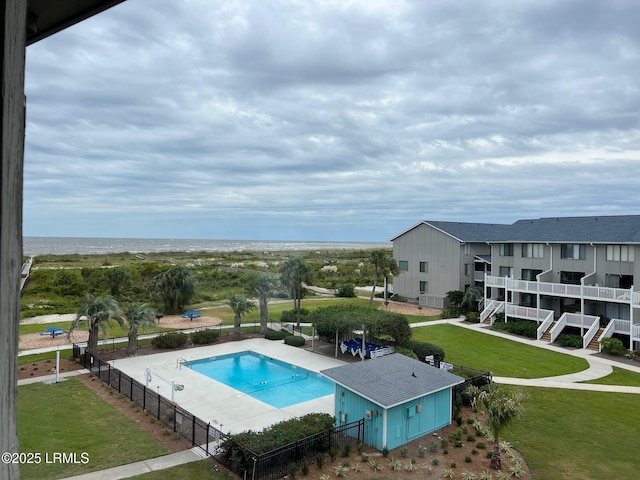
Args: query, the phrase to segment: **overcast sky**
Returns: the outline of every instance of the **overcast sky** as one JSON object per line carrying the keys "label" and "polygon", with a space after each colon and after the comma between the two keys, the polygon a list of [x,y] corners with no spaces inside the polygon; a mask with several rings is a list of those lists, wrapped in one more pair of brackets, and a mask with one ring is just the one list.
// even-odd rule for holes
{"label": "overcast sky", "polygon": [[27,113],[24,198],[24,235],[57,236],[298,240],[384,241],[425,219],[499,223],[548,216],[640,214],[640,2],[633,0],[574,1],[230,0],[131,0],[27,48]]}

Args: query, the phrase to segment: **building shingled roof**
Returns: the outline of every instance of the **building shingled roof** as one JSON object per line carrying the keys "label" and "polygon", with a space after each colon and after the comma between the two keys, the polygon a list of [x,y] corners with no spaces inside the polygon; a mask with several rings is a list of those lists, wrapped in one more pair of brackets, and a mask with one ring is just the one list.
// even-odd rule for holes
{"label": "building shingled roof", "polygon": [[384,408],[389,408],[462,383],[464,379],[445,371],[401,354],[397,353],[366,361],[352,363],[320,371],[321,373],[340,385],[368,399]]}
{"label": "building shingled roof", "polygon": [[[430,225],[450,235],[463,242],[487,242],[491,243],[508,242],[587,243],[640,243],[640,215],[626,215],[620,216],[553,217],[534,219],[527,219],[519,220],[510,225],[504,224],[488,224],[468,222],[424,221],[411,228],[407,232],[422,224]],[[404,234],[400,234],[392,239],[393,240]]]}

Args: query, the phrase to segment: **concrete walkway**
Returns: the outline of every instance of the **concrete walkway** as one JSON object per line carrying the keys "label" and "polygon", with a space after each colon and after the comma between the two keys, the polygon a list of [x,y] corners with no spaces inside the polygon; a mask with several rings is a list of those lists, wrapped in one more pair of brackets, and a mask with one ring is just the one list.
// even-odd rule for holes
{"label": "concrete walkway", "polygon": [[194,448],[159,457],[154,458],[112,468],[66,478],[66,480],[113,480],[124,479],[150,472],[164,469],[201,460],[206,457],[199,447]]}

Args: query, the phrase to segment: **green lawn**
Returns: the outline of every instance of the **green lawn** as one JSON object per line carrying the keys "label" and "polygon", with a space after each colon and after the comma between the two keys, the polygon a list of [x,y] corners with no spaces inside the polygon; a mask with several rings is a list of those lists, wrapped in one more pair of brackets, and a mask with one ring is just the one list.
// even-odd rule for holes
{"label": "green lawn", "polygon": [[173,467],[167,469],[151,472],[129,478],[132,480],[158,480],[177,479],[202,480],[232,480],[236,477],[226,471],[222,471],[209,459],[203,460]]}
{"label": "green lawn", "polygon": [[640,470],[640,458],[637,454],[638,436],[638,426],[640,422],[639,395],[542,388],[523,388],[529,397],[524,401],[525,412],[509,428],[504,436],[522,453],[532,470],[536,480],[556,479],[571,480],[632,479],[637,477]]}
{"label": "green lawn", "polygon": [[[170,453],[164,447],[111,405],[103,401],[79,381],[72,378],[61,383],[48,385],[42,383],[20,386],[18,398],[18,434],[21,452],[40,453],[43,460],[40,464],[25,465],[21,466],[21,478],[32,479],[55,479],[108,468]],[[44,463],[46,453],[53,459],[53,452],[76,453],[78,457],[84,452],[88,453],[89,464]]]}
{"label": "green lawn", "polygon": [[581,383],[594,384],[614,385],[629,386],[640,387],[640,373],[638,373],[617,367],[613,367],[613,372],[605,377],[593,380],[581,382]]}
{"label": "green lawn", "polygon": [[536,378],[568,374],[578,372],[589,368],[586,360],[571,356],[542,349],[510,340],[470,330],[452,325],[435,325],[412,329],[412,339],[437,344],[445,350],[445,361],[451,363],[493,372],[496,376]]}

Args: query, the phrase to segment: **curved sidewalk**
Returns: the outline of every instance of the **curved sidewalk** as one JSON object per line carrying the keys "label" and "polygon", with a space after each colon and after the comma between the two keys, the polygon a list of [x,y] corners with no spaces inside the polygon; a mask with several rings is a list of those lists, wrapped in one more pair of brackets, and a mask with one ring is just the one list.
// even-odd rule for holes
{"label": "curved sidewalk", "polygon": [[590,366],[582,371],[565,375],[530,379],[494,376],[493,380],[497,383],[524,386],[530,386],[550,388],[563,388],[568,389],[640,394],[640,387],[613,385],[590,384],[580,383],[605,377],[613,372],[613,366],[640,373],[640,366],[629,365],[604,358],[596,357],[594,352],[584,349],[569,350],[543,341],[530,339],[492,330],[483,324],[470,324],[464,322],[464,316],[457,319],[448,319],[412,324],[411,327],[417,327],[448,324],[467,329],[544,349],[585,359]]}

